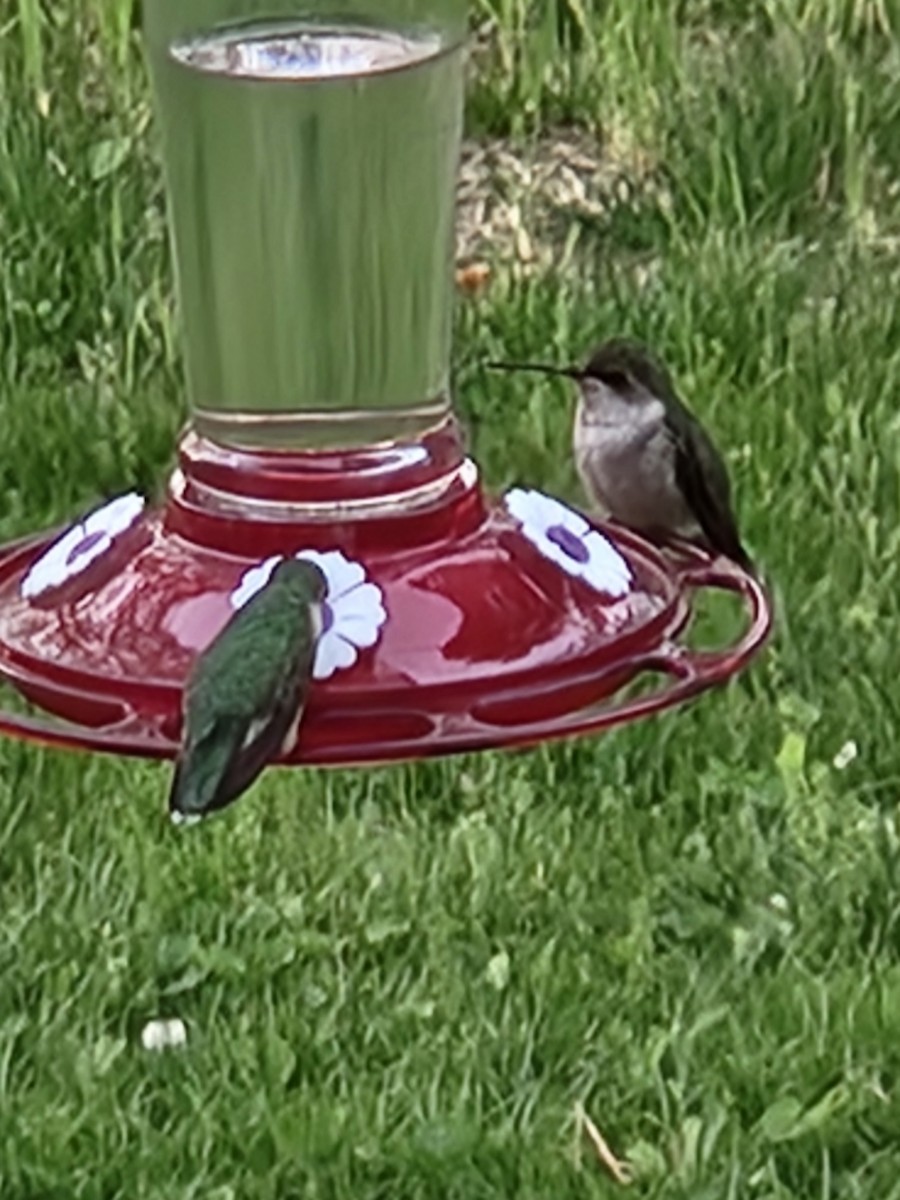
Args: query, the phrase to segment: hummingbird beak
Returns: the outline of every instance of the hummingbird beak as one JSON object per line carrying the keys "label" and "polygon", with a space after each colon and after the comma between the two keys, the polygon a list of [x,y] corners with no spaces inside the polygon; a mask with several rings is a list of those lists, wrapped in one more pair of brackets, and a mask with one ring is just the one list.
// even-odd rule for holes
{"label": "hummingbird beak", "polygon": [[583,372],[580,368],[571,367],[565,368],[542,364],[524,363],[508,363],[491,361],[484,364],[488,369],[495,370],[533,372],[559,376],[577,380],[583,378]]}

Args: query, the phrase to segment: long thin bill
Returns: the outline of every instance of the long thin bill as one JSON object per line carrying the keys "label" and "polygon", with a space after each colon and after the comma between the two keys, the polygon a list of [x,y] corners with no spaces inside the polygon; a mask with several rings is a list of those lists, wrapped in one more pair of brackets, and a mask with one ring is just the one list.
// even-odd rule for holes
{"label": "long thin bill", "polygon": [[576,368],[563,368],[544,364],[524,363],[508,363],[492,361],[485,364],[488,369],[497,370],[534,372],[576,379],[581,377],[582,372]]}

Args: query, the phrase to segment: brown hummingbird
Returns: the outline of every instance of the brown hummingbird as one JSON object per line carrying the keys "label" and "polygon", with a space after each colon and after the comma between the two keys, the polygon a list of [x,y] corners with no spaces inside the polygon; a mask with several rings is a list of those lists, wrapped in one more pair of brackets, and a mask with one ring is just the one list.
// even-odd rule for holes
{"label": "brown hummingbird", "polygon": [[732,507],[730,484],[724,461],[704,427],[679,398],[667,368],[649,348],[635,341],[616,337],[597,346],[584,367],[561,367],[530,363],[487,363],[493,369],[532,371],[563,376],[576,382],[580,394],[572,433],[576,468],[587,494],[612,517],[640,532],[665,538],[676,534],[698,542],[753,572],[753,563],[741,543]]}

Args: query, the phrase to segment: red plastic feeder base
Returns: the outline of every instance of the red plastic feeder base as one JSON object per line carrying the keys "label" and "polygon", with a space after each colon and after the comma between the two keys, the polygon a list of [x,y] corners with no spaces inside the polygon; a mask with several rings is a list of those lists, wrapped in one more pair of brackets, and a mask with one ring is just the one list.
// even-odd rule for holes
{"label": "red plastic feeder base", "polygon": [[[339,482],[348,478],[347,459],[223,451],[188,432],[163,510],[146,511],[82,569],[35,593],[23,581],[60,531],[0,546],[0,676],[48,716],[0,712],[0,732],[57,745],[164,758],[176,754],[180,736],[182,687],[193,662],[233,611],[229,597],[247,570],[271,555],[336,549],[360,564],[379,589],[386,615],[374,646],[360,647],[354,664],[313,685],[298,744],[286,762],[323,765],[385,762],[581,735],[660,711],[730,678],[762,647],[772,623],[768,598],[758,582],[736,567],[694,549],[667,555],[618,525],[593,524],[624,560],[631,578],[619,594],[607,594],[546,556],[503,501],[485,504],[474,463],[453,458],[454,432],[443,429],[412,454],[376,449],[352,462],[353,500]],[[699,652],[678,643],[690,619],[693,590],[720,587],[742,596],[748,611],[747,628],[735,645],[715,652]],[[622,698],[619,691],[645,671],[661,673],[655,690]],[[84,529],[75,558],[101,536]],[[404,504],[395,500],[402,475]]]}

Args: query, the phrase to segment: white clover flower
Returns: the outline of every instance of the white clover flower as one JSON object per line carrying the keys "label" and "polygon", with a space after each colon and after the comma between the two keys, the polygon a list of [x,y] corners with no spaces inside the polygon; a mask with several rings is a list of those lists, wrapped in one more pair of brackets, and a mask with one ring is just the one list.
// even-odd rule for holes
{"label": "white clover flower", "polygon": [[21,595],[27,599],[32,599],[53,588],[59,587],[83,571],[93,562],[110,549],[114,541],[137,522],[145,506],[144,497],[132,492],[117,498],[87,515],[84,520],[70,528],[47,549],[32,565],[21,581]]}
{"label": "white clover flower", "polygon": [[[312,676],[318,680],[327,679],[337,671],[351,667],[357,660],[359,649],[373,647],[387,618],[380,587],[368,581],[362,565],[347,558],[338,550],[323,552],[309,549],[297,552],[293,557],[311,562],[321,570],[327,581],[326,597],[323,603],[323,628],[318,642]],[[246,571],[229,598],[232,607],[237,610],[265,585],[283,556],[273,556]]]}
{"label": "white clover flower", "polygon": [[187,1040],[187,1030],[184,1022],[179,1018],[170,1019],[155,1019],[148,1022],[141,1031],[141,1041],[145,1050],[156,1051],[181,1047],[185,1045]]}
{"label": "white clover flower", "polygon": [[833,759],[833,765],[836,770],[842,771],[849,767],[858,756],[858,748],[856,742],[851,739],[844,743]]}
{"label": "white clover flower", "polygon": [[514,488],[505,495],[505,504],[511,515],[519,521],[523,535],[546,557],[569,574],[582,579],[598,591],[613,597],[621,597],[629,591],[633,575],[626,561],[609,540],[591,526],[582,515],[553,498],[533,489]]}

